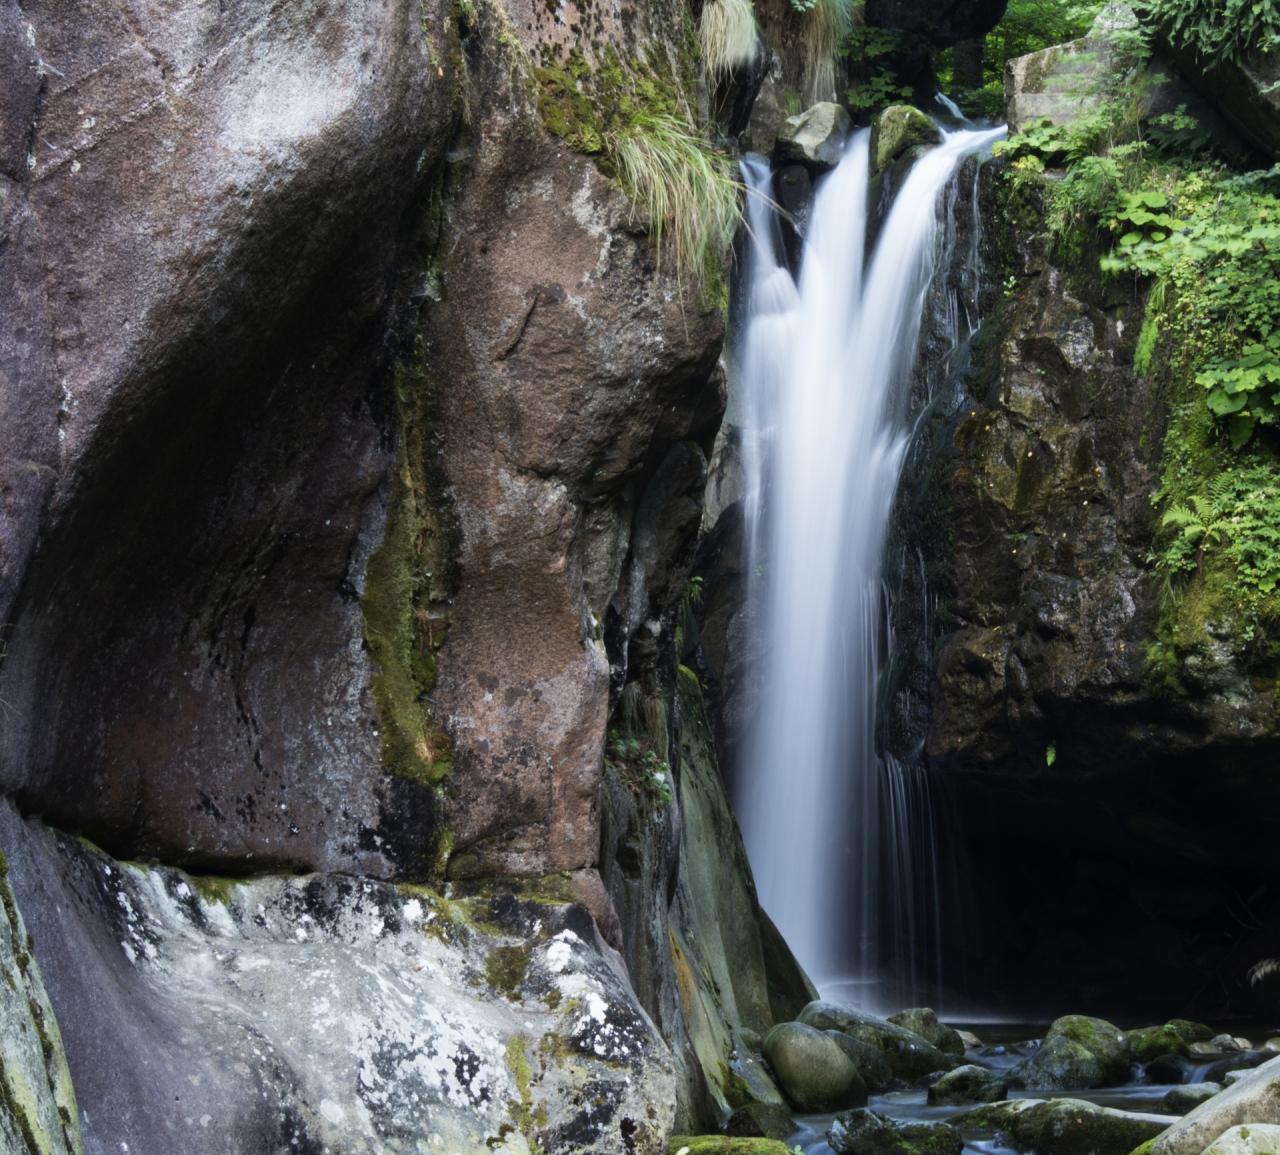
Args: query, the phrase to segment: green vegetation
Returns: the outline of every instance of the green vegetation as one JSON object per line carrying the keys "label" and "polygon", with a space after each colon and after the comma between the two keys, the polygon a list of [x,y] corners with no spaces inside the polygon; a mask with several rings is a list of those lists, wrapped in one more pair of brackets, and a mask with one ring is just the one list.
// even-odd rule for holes
{"label": "green vegetation", "polygon": [[995,29],[988,33],[983,44],[981,84],[975,87],[959,87],[954,50],[948,49],[938,54],[935,65],[940,86],[969,115],[998,116],[1003,104],[1003,76],[1007,60],[1083,37],[1104,5],[1103,0],[1010,0],[1005,15]]}
{"label": "green vegetation", "polygon": [[1178,46],[1192,50],[1206,67],[1213,68],[1226,62],[1237,61],[1247,49],[1274,42],[1280,30],[1280,2],[1276,0],[1147,0],[1138,7],[1145,18],[1162,27]]}
{"label": "green vegetation", "polygon": [[1134,354],[1135,371],[1156,380],[1169,413],[1156,506],[1155,539],[1147,560],[1166,577],[1167,593],[1149,660],[1152,675],[1174,692],[1181,692],[1180,665],[1188,653],[1228,641],[1239,660],[1256,672],[1280,657],[1280,513],[1280,170],[1241,173],[1213,151],[1207,135],[1183,109],[1143,122],[1142,34],[1119,46],[1131,56],[1128,68],[1109,71],[1110,91],[1099,92],[1095,110],[1067,128],[1039,121],[1000,148],[1014,185],[1035,185],[1059,260],[1079,260],[1086,251],[1098,252],[1103,277],[1132,280],[1147,288],[1147,307]]}
{"label": "green vegetation", "polygon": [[672,796],[670,765],[660,758],[652,746],[635,738],[623,738],[617,730],[610,730],[608,739],[606,764],[628,783],[637,795],[644,794],[663,803],[669,802]]}
{"label": "green vegetation", "polygon": [[[697,133],[680,81],[658,52],[648,61],[623,61],[614,47],[605,48],[594,68],[581,48],[575,45],[562,62],[549,53],[533,72],[540,89],[537,109],[544,126],[574,150],[593,157],[603,173],[618,180],[649,225],[660,266],[665,236],[679,281],[702,287],[709,264],[718,269],[741,219],[738,186],[728,157],[715,151]],[[727,42],[721,46],[725,52],[735,49]]]}

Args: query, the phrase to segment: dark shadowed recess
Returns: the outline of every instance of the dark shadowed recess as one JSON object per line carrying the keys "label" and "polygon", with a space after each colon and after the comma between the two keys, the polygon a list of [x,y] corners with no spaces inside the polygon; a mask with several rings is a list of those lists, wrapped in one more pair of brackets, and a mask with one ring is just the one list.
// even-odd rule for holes
{"label": "dark shadowed recess", "polygon": [[368,686],[358,586],[366,557],[380,542],[387,480],[397,452],[390,397],[388,314],[394,286],[395,227],[367,231],[344,221],[316,224],[322,256],[282,276],[265,268],[288,257],[288,238],[257,250],[237,305],[137,369],[137,395],[96,438],[96,453],[72,494],[63,497],[26,579],[8,636],[3,727],[4,783],[22,807],[61,827],[82,832],[119,857],[155,857],[192,868],[361,868],[385,874],[389,861],[410,872],[429,848],[432,806],[428,787],[386,776],[379,766],[378,720]]}

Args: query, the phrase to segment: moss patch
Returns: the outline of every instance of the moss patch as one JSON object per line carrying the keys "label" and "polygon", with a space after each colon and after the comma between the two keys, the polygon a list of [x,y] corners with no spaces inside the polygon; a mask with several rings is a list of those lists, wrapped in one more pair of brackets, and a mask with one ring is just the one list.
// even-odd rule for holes
{"label": "moss patch", "polygon": [[517,999],[517,990],[527,971],[530,960],[530,951],[528,947],[502,946],[491,951],[486,960],[486,977],[491,987],[503,992],[506,997],[513,1000]]}
{"label": "moss patch", "polygon": [[454,557],[457,532],[444,495],[444,482],[435,465],[439,441],[434,418],[435,384],[421,367],[399,366],[392,386],[400,433],[400,447],[382,545],[369,560],[362,603],[365,643],[379,670],[372,682],[379,713],[383,763],[390,773],[428,784],[438,784],[454,764],[451,743],[433,716],[427,698],[435,681],[437,656],[448,632],[448,599],[457,585]]}
{"label": "moss patch", "polygon": [[547,1114],[542,1106],[534,1106],[531,1087],[532,1077],[530,1065],[526,1053],[526,1039],[516,1035],[508,1041],[505,1053],[506,1063],[514,1078],[519,1096],[519,1101],[508,1101],[508,1109],[515,1126],[525,1137],[529,1144],[531,1155],[540,1155],[541,1149],[536,1139],[536,1132],[547,1125]]}

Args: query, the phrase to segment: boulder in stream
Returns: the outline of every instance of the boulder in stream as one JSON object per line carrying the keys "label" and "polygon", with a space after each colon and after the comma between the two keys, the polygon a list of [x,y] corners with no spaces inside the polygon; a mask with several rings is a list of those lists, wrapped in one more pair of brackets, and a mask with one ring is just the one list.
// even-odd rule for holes
{"label": "boulder in stream", "polygon": [[1223,1085],[1215,1082],[1201,1082],[1176,1086],[1166,1094],[1161,1104],[1162,1108],[1166,1113],[1184,1115],[1222,1091]]}
{"label": "boulder in stream", "polygon": [[934,1071],[947,1070],[959,1065],[956,1059],[945,1054],[915,1032],[849,1006],[820,1000],[809,1003],[800,1014],[799,1021],[822,1031],[836,1030],[882,1048],[895,1078],[911,1083]]}
{"label": "boulder in stream", "polygon": [[875,1094],[892,1089],[895,1082],[892,1070],[884,1050],[879,1046],[836,1030],[824,1031],[852,1061],[866,1084],[869,1092]]}
{"label": "boulder in stream", "polygon": [[955,1029],[940,1022],[932,1008],[909,1008],[888,1017],[888,1022],[902,1027],[917,1034],[946,1054],[962,1058],[965,1051],[965,1045],[959,1034]]}
{"label": "boulder in stream", "polygon": [[1280,1058],[1275,1058],[1249,1073],[1247,1077],[1196,1107],[1157,1139],[1152,1148],[1151,1155],[1199,1155],[1229,1129],[1239,1124],[1280,1124]]}
{"label": "boulder in stream", "polygon": [[1144,1074],[1148,1082],[1158,1085],[1171,1085],[1180,1084],[1185,1081],[1190,1069],[1190,1064],[1188,1060],[1176,1054],[1164,1054],[1153,1060],[1146,1066]]}
{"label": "boulder in stream", "polygon": [[1043,1155],[1128,1155],[1137,1147],[1157,1137],[1176,1121],[1171,1117],[1155,1114],[1122,1111],[1078,1099],[1060,1098],[1042,1101],[1031,1099],[1001,1102],[977,1108],[951,1121],[958,1128],[997,1131],[1015,1150]]}
{"label": "boulder in stream", "polygon": [[923,113],[910,105],[895,105],[886,109],[873,121],[870,145],[872,168],[874,172],[879,172],[912,146],[921,145],[932,146],[942,142],[941,130]]}
{"label": "boulder in stream", "polygon": [[840,162],[851,126],[849,114],[842,106],[829,102],[820,102],[801,113],[786,119],[779,129],[775,151],[775,158],[784,163],[800,163],[829,169]]}
{"label": "boulder in stream", "polygon": [[1280,1125],[1263,1123],[1233,1126],[1226,1131],[1206,1149],[1203,1155],[1280,1155]]}
{"label": "boulder in stream", "polygon": [[1189,1052],[1188,1041],[1180,1034],[1174,1023],[1168,1023],[1163,1026],[1154,1026],[1125,1032],[1132,1056],[1139,1062],[1145,1064],[1163,1055],[1172,1054],[1186,1056]]}
{"label": "boulder in stream", "polygon": [[1131,1072],[1129,1045],[1124,1033],[1107,1021],[1082,1015],[1072,1015],[1058,1019],[1051,1026],[1040,1050],[1009,1073],[1010,1086],[1032,1090],[1067,1090],[1119,1085],[1129,1080]]}
{"label": "boulder in stream", "polygon": [[1262,1051],[1249,1051],[1230,1054],[1209,1066],[1204,1074],[1206,1080],[1225,1083],[1229,1074],[1233,1072],[1253,1069],[1262,1065],[1274,1057],[1272,1052]]}
{"label": "boulder in stream", "polygon": [[942,1075],[928,1090],[928,1102],[930,1106],[963,1105],[1001,1101],[1007,1097],[1008,1083],[1000,1074],[978,1064],[966,1064]]}
{"label": "boulder in stream", "polygon": [[780,1023],[767,1033],[762,1044],[763,1053],[783,1091],[796,1109],[803,1112],[835,1111],[864,1104],[867,1100],[867,1088],[852,1061],[828,1035],[802,1023]]}
{"label": "boulder in stream", "polygon": [[955,1128],[945,1123],[901,1123],[868,1109],[847,1111],[836,1117],[827,1135],[828,1144],[839,1155],[961,1155],[964,1140]]}

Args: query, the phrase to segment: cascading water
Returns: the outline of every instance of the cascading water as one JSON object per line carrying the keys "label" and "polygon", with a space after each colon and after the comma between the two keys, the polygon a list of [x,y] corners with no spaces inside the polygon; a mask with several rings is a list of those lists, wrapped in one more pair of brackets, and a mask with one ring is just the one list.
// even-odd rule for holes
{"label": "cascading water", "polygon": [[[908,793],[917,787],[877,756],[875,740],[876,689],[884,654],[882,563],[888,521],[907,443],[907,393],[937,248],[939,197],[963,157],[986,149],[1004,130],[955,132],[915,163],[885,220],[869,265],[865,259],[870,175],[867,132],[860,133],[816,192],[796,283],[780,261],[767,162],[745,161],[751,236],[746,299],[737,358],[742,403],[747,525],[755,579],[763,584],[765,675],[735,799],[761,899],[815,982],[827,989],[874,982],[881,962],[881,887],[910,887],[910,855],[892,843],[912,836]],[[868,1005],[877,1002],[874,987],[840,993]]]}

